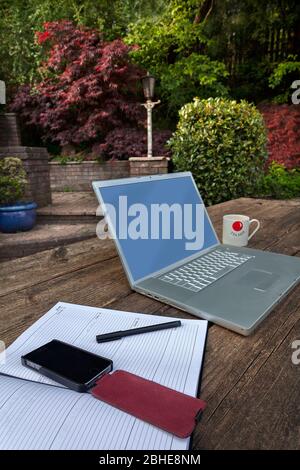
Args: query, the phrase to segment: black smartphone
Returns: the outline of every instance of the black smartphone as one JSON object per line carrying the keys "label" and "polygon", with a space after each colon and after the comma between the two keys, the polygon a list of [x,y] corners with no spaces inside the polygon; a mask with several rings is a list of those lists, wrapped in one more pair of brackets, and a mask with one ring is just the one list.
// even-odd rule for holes
{"label": "black smartphone", "polygon": [[21,357],[22,364],[27,367],[38,372],[43,375],[69,388],[78,392],[85,392],[94,385],[97,380],[103,375],[111,371],[113,367],[113,362],[109,359],[102,357],[60,341],[58,340],[53,340],[48,343]]}

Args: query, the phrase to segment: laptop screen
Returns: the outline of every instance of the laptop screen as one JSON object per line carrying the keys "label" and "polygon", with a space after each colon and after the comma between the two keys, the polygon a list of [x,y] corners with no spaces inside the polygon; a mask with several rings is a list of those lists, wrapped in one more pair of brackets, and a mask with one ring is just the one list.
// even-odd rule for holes
{"label": "laptop screen", "polygon": [[139,182],[125,183],[97,188],[100,193],[105,205],[105,209],[111,232],[115,234],[125,262],[133,280],[136,281],[202,251],[219,243],[206,212],[203,202],[193,183],[191,176],[185,175],[181,177],[161,178]]}

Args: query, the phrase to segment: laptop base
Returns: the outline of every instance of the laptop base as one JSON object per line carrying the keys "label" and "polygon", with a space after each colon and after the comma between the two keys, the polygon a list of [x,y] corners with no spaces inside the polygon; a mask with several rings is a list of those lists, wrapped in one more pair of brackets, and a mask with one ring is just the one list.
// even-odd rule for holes
{"label": "laptop base", "polygon": [[268,314],[297,283],[300,279],[300,264],[299,259],[284,255],[246,248],[242,248],[223,245],[218,245],[217,250],[233,250],[251,256],[249,260],[199,292],[194,292],[159,280],[159,276],[148,278],[138,283],[133,287],[137,291],[204,319],[211,321],[245,336],[250,334]]}

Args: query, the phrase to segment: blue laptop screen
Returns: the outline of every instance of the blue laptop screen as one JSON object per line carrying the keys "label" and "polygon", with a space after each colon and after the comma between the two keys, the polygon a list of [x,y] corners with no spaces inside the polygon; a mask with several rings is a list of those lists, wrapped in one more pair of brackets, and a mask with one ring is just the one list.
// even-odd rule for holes
{"label": "blue laptop screen", "polygon": [[204,250],[218,243],[217,239],[206,213],[202,200],[197,192],[190,176],[183,176],[174,178],[156,179],[148,181],[129,183],[99,188],[109,219],[119,243],[124,259],[131,274],[132,279],[136,281],[172,264]]}

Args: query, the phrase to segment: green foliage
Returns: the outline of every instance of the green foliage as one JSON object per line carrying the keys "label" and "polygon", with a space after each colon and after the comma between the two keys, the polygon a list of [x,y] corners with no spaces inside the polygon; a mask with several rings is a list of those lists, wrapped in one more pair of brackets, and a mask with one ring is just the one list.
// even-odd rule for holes
{"label": "green foliage", "polygon": [[271,88],[274,88],[282,83],[283,78],[288,74],[294,72],[300,72],[300,62],[296,60],[296,56],[289,56],[289,60],[282,62],[277,65],[269,79],[269,84]]}
{"label": "green foliage", "polygon": [[225,66],[220,62],[211,60],[205,55],[193,53],[188,57],[184,57],[173,64],[161,69],[160,83],[163,100],[167,100],[170,111],[174,113],[186,103],[191,101],[195,95],[203,98],[208,98],[212,96],[228,96],[228,90],[222,82],[228,75]]}
{"label": "green foliage", "polygon": [[58,162],[61,165],[66,165],[71,162],[74,163],[74,162],[80,164],[85,160],[85,156],[83,152],[79,152],[72,155],[63,155],[63,154],[55,156],[50,160]]}
{"label": "green foliage", "polygon": [[[299,73],[300,51],[298,37],[298,29],[300,17],[300,2],[295,0],[176,0],[0,0],[0,79],[5,79],[8,85],[8,95],[12,95],[19,84],[38,82],[43,71],[40,66],[43,57],[36,43],[35,32],[43,30],[43,23],[64,19],[73,21],[76,25],[83,25],[99,29],[107,40],[126,36],[128,44],[138,44],[139,48],[134,53],[134,58],[137,63],[154,74],[157,79],[157,95],[163,99],[160,108],[156,110],[158,122],[165,116],[175,120],[177,109],[196,95],[205,98],[209,96],[225,96],[228,87],[229,95],[237,99],[247,99],[254,102],[274,98],[278,102],[287,101],[290,95],[291,76]],[[206,73],[209,83],[203,83],[203,78]]]}
{"label": "green foliage", "polygon": [[287,199],[295,197],[300,197],[300,169],[287,170],[284,165],[272,162],[268,169],[267,175],[264,175],[260,182],[258,191],[259,195],[272,197],[278,199]]}
{"label": "green foliage", "polygon": [[34,34],[32,21],[28,21],[30,14],[29,5],[26,6],[21,0],[16,0],[11,2],[7,1],[1,2],[0,7],[0,31],[1,37],[0,60],[0,77],[10,84],[14,85],[25,82],[25,80],[31,80],[36,72],[37,66],[39,59],[37,48],[34,39]]}
{"label": "green foliage", "polygon": [[39,0],[0,0],[0,34],[1,38],[0,57],[0,78],[5,79],[12,90],[13,86],[34,81],[40,74],[39,66],[43,57],[36,43],[35,32],[42,29],[44,23],[64,19],[72,20],[76,24],[83,25],[99,29],[104,35],[106,40],[112,40],[125,34],[129,22],[136,21],[140,18],[161,11],[164,7],[164,0]]}
{"label": "green foliage", "polygon": [[279,104],[288,102],[291,95],[291,85],[294,80],[300,77],[300,61],[297,61],[297,56],[290,55],[286,61],[281,62],[274,68],[273,72],[269,78],[269,86],[273,89],[277,89],[277,93],[278,92],[282,91],[272,100]]}
{"label": "green foliage", "polygon": [[67,186],[63,187],[62,191],[65,192],[70,193],[68,192],[73,192],[72,188],[71,188]]}
{"label": "green foliage", "polygon": [[135,62],[155,75],[158,80],[157,89],[157,95],[163,98],[162,114],[166,111],[172,117],[177,117],[177,112],[180,107],[191,100],[195,95],[205,98],[212,96],[227,96],[226,80],[228,73],[223,61],[211,60],[203,51],[209,40],[203,31],[204,21],[204,16],[197,16],[205,2],[204,0],[188,0],[184,2],[177,0],[170,0],[168,8],[158,17],[145,19],[131,25],[125,41],[131,45],[136,44],[140,46],[132,54]]}
{"label": "green foliage", "polygon": [[133,53],[134,57],[138,64],[153,72],[159,70],[161,66],[172,62],[180,56],[186,56],[198,47],[200,43],[205,43],[207,40],[202,31],[202,25],[198,23],[193,22],[196,10],[196,6],[198,7],[204,0],[188,0],[184,2],[176,0],[170,0],[168,8],[166,8],[162,15],[143,19],[130,25],[126,40],[131,45],[137,44],[140,47]]}
{"label": "green foliage", "polygon": [[196,97],[193,102],[185,105],[180,111],[177,129],[169,143],[173,156],[173,162],[177,171],[191,171],[205,201],[208,205],[217,203],[252,193],[256,185],[257,180],[263,173],[263,169],[266,159],[266,134],[261,114],[254,106],[244,101],[239,102],[219,98],[213,99],[201,100]]}
{"label": "green foliage", "polygon": [[233,77],[230,78],[230,93],[233,98],[238,100],[245,99],[252,102],[258,103],[267,100],[271,98],[271,92],[268,86],[268,78],[272,71],[272,66],[267,58],[262,58],[258,60],[254,57],[251,57],[236,66],[236,70]]}
{"label": "green foliage", "polygon": [[7,157],[0,159],[0,204],[12,204],[20,200],[24,195],[27,182],[26,174],[21,159],[14,157]]}
{"label": "green foliage", "polygon": [[[300,12],[300,2],[296,0],[214,0],[213,9],[203,30],[209,40],[206,52],[211,59],[224,60],[230,71],[230,86],[231,96],[237,99],[245,99],[256,102],[272,98],[275,93],[269,86],[268,80],[278,62],[289,54],[300,54],[298,35]],[[289,83],[284,92],[290,87]]]}
{"label": "green foliage", "polygon": [[[138,44],[139,48],[133,54],[137,63],[153,73],[158,79],[157,94],[163,98],[163,102],[167,102],[167,107],[161,107],[162,113],[169,112],[173,119],[176,115],[176,110],[195,96],[205,98],[226,96],[226,92],[237,99],[245,99],[256,102],[271,98],[274,94],[268,83],[269,76],[276,72],[275,56],[287,54],[296,47],[292,40],[288,41],[284,35],[289,31],[296,31],[300,17],[300,4],[294,0],[267,0],[263,2],[258,0],[205,0],[170,0],[164,12],[158,17],[145,19],[130,25],[126,40],[131,44]],[[213,83],[203,84],[201,77],[206,74]],[[291,81],[284,89],[286,100]]]}

